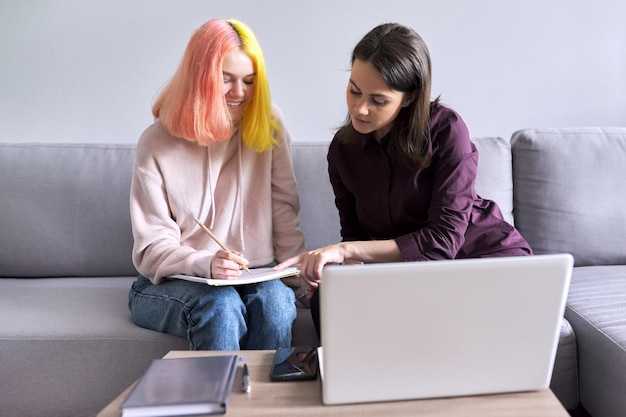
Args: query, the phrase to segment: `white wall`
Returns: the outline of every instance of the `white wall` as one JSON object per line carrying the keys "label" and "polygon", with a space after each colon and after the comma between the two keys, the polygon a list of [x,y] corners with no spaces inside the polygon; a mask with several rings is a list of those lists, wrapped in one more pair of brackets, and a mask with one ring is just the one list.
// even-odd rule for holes
{"label": "white wall", "polygon": [[282,0],[99,0],[0,0],[0,142],[134,142],[151,121],[150,106],[155,94],[174,72],[191,32],[210,17],[237,18],[252,26],[265,52],[274,101],[281,107],[294,140],[329,140],[346,113],[344,96],[350,52],[362,35],[380,22],[397,21],[414,27],[428,43],[434,64],[434,94],[441,94],[444,101],[463,115],[473,136],[509,136],[516,130],[527,127],[601,125],[626,127],[626,3],[622,0],[527,0],[520,2],[489,0],[382,0]]}

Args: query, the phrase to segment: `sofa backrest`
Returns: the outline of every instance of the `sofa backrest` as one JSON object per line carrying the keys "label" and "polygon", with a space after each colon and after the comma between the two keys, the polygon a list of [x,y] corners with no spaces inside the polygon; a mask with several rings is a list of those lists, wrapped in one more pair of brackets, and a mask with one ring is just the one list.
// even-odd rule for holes
{"label": "sofa backrest", "polygon": [[300,222],[305,235],[305,242],[309,250],[335,243],[340,241],[340,232],[338,212],[334,203],[334,195],[329,181],[326,158],[329,142],[319,141],[292,141],[292,155],[294,168],[300,200]]}
{"label": "sofa backrest", "polygon": [[[136,275],[131,259],[132,237],[129,210],[129,195],[135,146],[131,144],[5,144],[0,144],[0,277],[108,276]],[[334,204],[334,196],[328,178],[326,156],[329,142],[303,142],[293,141],[292,146],[293,161],[301,204],[300,218],[308,249],[313,249],[340,241],[338,214]],[[475,142],[480,152],[478,176],[476,186],[480,195],[497,201],[506,217],[510,220],[512,203],[510,149],[508,141],[500,138],[476,138]]]}
{"label": "sofa backrest", "polygon": [[136,275],[131,258],[132,239],[129,210],[129,194],[134,156],[134,145],[61,144],[0,144],[0,260],[0,276],[16,277],[87,276]]}
{"label": "sofa backrest", "polygon": [[[326,158],[329,142],[322,141],[292,142],[292,152],[295,170],[301,202],[301,224],[304,231],[308,248],[313,249],[340,241],[339,218],[334,202],[334,195],[328,177],[327,162]],[[511,150],[509,140],[498,137],[478,137],[472,139],[478,150],[479,154],[478,175],[476,183],[476,190],[481,197],[496,201],[501,209],[506,220],[513,224],[513,197],[511,167]]]}
{"label": "sofa backrest", "polygon": [[[132,238],[129,210],[129,196],[135,145],[114,144],[22,144],[2,143],[0,147],[0,243],[0,277],[108,276],[136,275],[131,258]],[[313,248],[339,241],[339,223],[326,168],[326,155],[328,144],[323,142],[293,142],[292,151],[301,202],[301,225],[305,233],[307,246]]]}
{"label": "sofa backrest", "polygon": [[509,223],[514,224],[513,207],[513,191],[510,140],[499,137],[478,137],[472,139],[478,150],[478,172],[475,187],[479,196],[495,201],[498,205],[502,212],[504,217]]}
{"label": "sofa backrest", "polygon": [[537,254],[567,252],[574,256],[576,265],[626,264],[626,209],[626,128],[549,128],[543,129],[526,129],[514,133],[512,140],[515,220],[518,228]]}

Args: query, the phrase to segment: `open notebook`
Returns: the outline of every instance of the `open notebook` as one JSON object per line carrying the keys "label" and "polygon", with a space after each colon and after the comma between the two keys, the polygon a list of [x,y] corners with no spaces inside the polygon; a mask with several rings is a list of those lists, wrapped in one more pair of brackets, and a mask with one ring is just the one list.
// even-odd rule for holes
{"label": "open notebook", "polygon": [[181,279],[190,281],[199,282],[214,286],[219,286],[240,285],[256,283],[276,279],[285,278],[299,274],[300,270],[296,267],[289,267],[275,272],[272,268],[268,267],[266,268],[256,268],[250,269],[250,273],[244,272],[238,278],[228,279],[216,279],[196,276],[192,276],[179,274],[169,275],[168,278],[175,279]]}

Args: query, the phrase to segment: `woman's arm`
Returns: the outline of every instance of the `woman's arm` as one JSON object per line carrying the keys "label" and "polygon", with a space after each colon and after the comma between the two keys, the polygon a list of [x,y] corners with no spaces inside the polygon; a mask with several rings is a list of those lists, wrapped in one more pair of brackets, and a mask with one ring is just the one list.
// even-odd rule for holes
{"label": "woman's arm", "polygon": [[272,170],[271,177],[273,238],[274,246],[274,255],[277,260],[282,260],[293,256],[306,250],[303,231],[300,226],[299,214],[300,204],[292,161],[290,145],[290,137],[282,120],[282,116],[279,109],[274,105],[273,110],[283,130],[282,134],[277,137],[279,143],[272,151]]}
{"label": "woman's arm", "polygon": [[300,265],[301,272],[300,275],[310,286],[317,287],[322,277],[322,271],[325,266],[329,264],[337,264],[353,262],[373,263],[380,262],[397,262],[402,261],[402,256],[394,239],[389,240],[369,241],[348,241],[339,243],[302,253],[283,262],[276,266],[275,269],[280,269],[294,265]]}
{"label": "woman's arm", "polygon": [[450,109],[440,108],[431,121],[431,134],[436,150],[431,166],[427,168],[431,172],[430,195],[418,194],[413,197],[429,200],[426,224],[413,232],[395,237],[405,261],[419,261],[449,259],[454,259],[465,242],[465,235],[476,198],[475,183],[477,172],[477,152],[470,140],[469,132],[461,117]]}

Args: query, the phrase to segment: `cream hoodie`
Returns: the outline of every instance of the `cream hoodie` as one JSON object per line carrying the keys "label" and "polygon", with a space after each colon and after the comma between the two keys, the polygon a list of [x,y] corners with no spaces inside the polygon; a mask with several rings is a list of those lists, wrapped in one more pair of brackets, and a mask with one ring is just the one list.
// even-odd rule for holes
{"label": "cream hoodie", "polygon": [[298,219],[299,203],[290,150],[290,138],[283,124],[279,110],[274,108],[284,132],[283,136],[277,137],[278,145],[271,150],[259,153],[243,145],[239,131],[230,139],[203,146],[173,136],[157,121],[144,131],[138,142],[130,196],[130,209],[134,241],[133,260],[136,269],[156,284],[163,282],[166,275],[183,274],[209,277],[212,257],[220,247],[194,222],[194,217],[205,223],[230,249],[242,253],[249,261],[249,267],[265,265],[276,260],[281,261],[305,251],[304,238]]}

